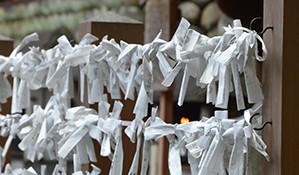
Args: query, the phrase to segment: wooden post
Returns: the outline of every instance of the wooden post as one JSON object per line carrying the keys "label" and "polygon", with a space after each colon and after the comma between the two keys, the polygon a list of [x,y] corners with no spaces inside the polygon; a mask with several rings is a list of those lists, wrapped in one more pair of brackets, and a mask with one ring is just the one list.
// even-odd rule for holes
{"label": "wooden post", "polygon": [[[151,42],[156,36],[162,28],[162,33],[161,37],[166,40],[170,40],[174,33],[177,26],[178,19],[177,0],[148,0],[146,5],[145,20],[145,43]],[[167,91],[162,91],[160,95],[160,103],[159,108],[160,112],[159,115],[165,122],[169,123],[173,122],[173,87],[166,90]],[[168,142],[165,137],[159,141],[158,146],[158,152],[157,159],[158,163],[157,172],[151,172],[151,174],[165,175],[169,174],[168,167]]]}
{"label": "wooden post", "polygon": [[122,40],[128,43],[132,43],[143,44],[143,39],[144,27],[142,23],[138,21],[128,17],[117,15],[116,13],[112,12],[105,12],[96,17],[92,19],[90,19],[81,23],[79,27],[79,34],[81,39],[86,33],[90,33],[96,36],[100,39],[106,35],[110,38],[114,38],[118,43],[121,39]]}
{"label": "wooden post", "polygon": [[268,31],[264,34],[264,38],[269,54],[267,59],[263,64],[263,86],[265,97],[263,115],[266,121],[271,120],[273,124],[266,127],[263,133],[263,136],[268,146],[268,151],[271,157],[271,163],[264,162],[264,174],[269,175],[283,175],[298,174],[299,156],[298,142],[299,134],[298,130],[299,118],[299,95],[298,91],[299,87],[299,63],[298,59],[299,39],[299,32],[298,28],[299,23],[299,19],[297,15],[297,10],[299,6],[299,2],[294,0],[264,0],[264,28],[268,26],[274,26],[274,31]]}
{"label": "wooden post", "polygon": [[[98,17],[86,21],[80,24],[79,29],[79,34],[81,39],[86,33],[90,33],[96,36],[100,39],[106,35],[110,38],[114,38],[118,42],[122,40],[129,43],[143,44],[143,36],[144,28],[143,24],[133,19],[126,17],[118,15],[112,12],[101,13]],[[123,170],[123,174],[127,174],[129,170],[134,156],[136,144],[131,143],[128,137],[126,137],[124,131],[122,136],[123,143],[124,155]],[[124,105],[121,115],[122,119],[131,121],[134,119],[133,110],[136,103],[130,100],[121,100],[121,101]],[[109,174],[109,172],[111,161],[107,158],[102,157],[98,156],[98,161],[97,165],[101,168],[103,174]],[[100,151],[99,146],[96,146],[96,153],[99,155]],[[110,98],[109,102],[113,107],[113,102]],[[97,109],[97,105],[92,105],[93,108]]]}
{"label": "wooden post", "polygon": [[[9,38],[5,37],[1,35],[0,36],[0,54],[5,56],[9,56],[13,49],[13,40]],[[10,114],[11,110],[11,96],[5,104],[1,104],[2,111],[0,112],[2,115],[9,114]],[[6,158],[6,163],[11,161],[11,148],[10,148]],[[0,137],[0,144],[3,149],[4,146],[7,138],[4,138]],[[8,79],[12,86],[12,77],[10,76],[9,75]]]}
{"label": "wooden post", "polygon": [[148,0],[146,4],[145,19],[145,43],[150,42],[153,40],[160,31],[162,28],[162,36],[161,34],[162,39],[169,40],[171,39],[174,33],[177,26],[178,18],[178,10],[177,8],[178,0]]}
{"label": "wooden post", "polygon": [[[13,40],[4,36],[0,35],[0,54],[5,56],[9,56],[13,49]],[[7,103],[1,105],[2,109],[1,115],[8,114],[11,112],[11,98],[9,98],[7,102]],[[12,78],[10,77],[8,78],[12,86]]]}

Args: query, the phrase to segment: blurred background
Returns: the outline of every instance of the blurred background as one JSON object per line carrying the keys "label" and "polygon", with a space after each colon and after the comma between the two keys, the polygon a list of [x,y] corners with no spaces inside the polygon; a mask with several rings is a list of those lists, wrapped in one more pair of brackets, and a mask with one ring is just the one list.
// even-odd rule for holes
{"label": "blurred background", "polygon": [[[58,34],[66,34],[78,41],[78,26],[80,22],[98,15],[103,12],[110,11],[118,12],[118,14],[133,18],[139,21],[144,22],[146,0],[62,0],[0,0],[0,33],[15,40],[15,45],[25,36],[33,32],[38,32],[44,34],[61,36]],[[181,16],[189,20],[192,24],[194,29],[209,36],[213,36],[221,34],[223,31],[223,26],[225,26],[232,21],[230,18],[221,11],[216,1],[212,0],[182,0],[177,2],[177,6]]]}

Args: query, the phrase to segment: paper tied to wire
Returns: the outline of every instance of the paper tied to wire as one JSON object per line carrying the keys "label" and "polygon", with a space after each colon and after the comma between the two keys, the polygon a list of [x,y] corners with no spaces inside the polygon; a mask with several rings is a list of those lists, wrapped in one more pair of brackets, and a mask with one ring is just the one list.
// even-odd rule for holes
{"label": "paper tied to wire", "polygon": [[182,19],[180,24],[178,28],[171,41],[160,46],[160,52],[156,53],[161,65],[161,70],[164,74],[165,79],[161,84],[168,87],[171,85],[178,74],[181,70],[183,73],[183,77],[181,85],[179,95],[178,104],[180,107],[183,103],[186,93],[190,76],[197,78],[201,77],[203,72],[206,67],[206,63],[205,54],[210,51],[215,47],[213,42],[209,42],[210,38],[204,36],[192,29],[188,29],[190,25],[186,19]]}
{"label": "paper tied to wire", "polygon": [[150,151],[150,146],[151,144],[149,140],[145,140],[144,137],[144,129],[149,126],[154,122],[157,115],[158,108],[152,108],[151,112],[151,116],[145,121],[147,122],[143,122],[143,117],[141,118],[137,116],[136,117],[128,126],[125,130],[125,132],[128,137],[132,143],[136,143],[136,139],[137,140],[136,151],[128,174],[136,174],[138,173],[138,169],[139,159],[141,150],[141,145],[143,145],[142,150],[142,162],[140,175],[146,175],[147,173],[149,162],[150,154],[149,149]]}
{"label": "paper tied to wire", "polygon": [[39,106],[35,106],[33,112],[30,116],[26,115],[23,115],[19,122],[17,126],[18,132],[17,134],[21,141],[18,146],[23,151],[28,150],[27,159],[33,162],[37,159],[39,160],[43,158],[45,154],[51,159],[57,159],[56,151],[58,142],[60,138],[57,132],[63,120],[65,114],[64,110],[65,110],[63,106],[59,106],[56,102],[52,96],[44,110]]}
{"label": "paper tied to wire", "polygon": [[[27,78],[26,73],[25,75],[23,74],[23,79],[20,74],[21,68],[26,67],[28,64],[29,69],[32,68],[32,62],[25,62],[27,61],[26,56],[30,53],[26,53],[23,55],[21,51],[25,46],[31,42],[40,40],[39,39],[37,33],[32,33],[34,34],[29,35],[23,39],[19,45],[13,50],[8,59],[12,59],[9,69],[10,72],[13,77],[13,82],[14,84],[12,94],[12,99],[11,112],[13,113],[18,112],[22,112],[22,109],[29,107],[30,103],[30,92],[27,81],[24,78]],[[31,71],[27,71],[27,73],[31,74]]]}
{"label": "paper tied to wire", "polygon": [[162,120],[160,118],[156,118],[155,120],[149,127],[145,128],[145,131],[144,136],[145,140],[157,140],[162,137],[166,136],[169,142],[168,161],[168,167],[171,175],[172,174],[181,174],[182,172],[181,165],[181,161],[179,149],[179,139],[175,139],[175,125],[167,124]]}
{"label": "paper tied to wire", "polygon": [[[240,110],[245,109],[245,107],[241,80],[244,79],[245,81],[246,94],[249,103],[257,103],[263,100],[263,96],[260,83],[256,75],[255,60],[262,61],[266,60],[267,52],[263,41],[256,32],[242,27],[239,20],[234,20],[234,27],[230,27],[225,28],[226,32],[221,37],[215,48],[209,58],[209,62],[200,80],[201,83],[208,85],[207,92],[207,102],[212,102],[216,107],[223,108],[227,108],[229,94],[234,88],[237,104],[237,109]],[[258,41],[262,43],[263,57],[258,55]],[[217,96],[215,93],[216,88],[215,81],[219,81]]]}
{"label": "paper tied to wire", "polygon": [[[183,124],[167,124],[157,116],[157,108],[152,108],[152,115],[144,123],[142,118],[136,118],[131,122],[121,120],[120,113],[123,106],[120,102],[116,101],[111,112],[109,112],[110,105],[105,101],[101,101],[99,105],[99,113],[83,106],[79,107],[69,108],[66,112],[64,107],[58,104],[53,96],[44,109],[38,106],[35,107],[34,112],[30,115],[1,117],[1,134],[14,136],[18,136],[21,140],[19,146],[21,150],[28,150],[28,160],[41,159],[45,154],[52,155],[52,158],[60,161],[52,172],[61,172],[61,174],[67,171],[66,164],[66,159],[68,155],[72,154],[74,163],[74,174],[82,174],[81,165],[97,161],[93,146],[91,139],[98,141],[101,146],[101,156],[107,156],[111,159],[112,163],[110,174],[122,174],[123,154],[121,131],[123,126],[128,127],[124,130],[133,143],[137,143],[135,155],[130,169],[130,173],[137,173],[138,167],[138,160],[142,155],[142,163],[141,174],[146,174],[148,168],[149,158],[149,148],[152,141],[155,141],[163,137],[167,137],[169,144],[169,157],[168,155],[169,169],[171,174],[182,174],[180,150],[185,149],[188,151],[187,156],[193,174],[215,174],[224,173],[226,169],[230,173],[240,173],[250,168],[246,166],[248,160],[246,158],[250,147],[256,150],[268,160],[269,156],[266,152],[266,147],[260,136],[253,129],[255,125],[260,125],[258,121],[253,123],[251,118],[254,113],[260,112],[261,108],[261,104],[256,105],[244,112],[244,119],[228,119],[228,115],[227,111],[215,111],[215,116],[208,118],[203,118],[199,121],[194,121]],[[2,150],[2,158],[5,158],[4,151]],[[97,168],[96,172],[100,172]]]}
{"label": "paper tied to wire", "polygon": [[[260,137],[244,119],[235,120],[233,119],[228,119],[227,115],[227,111],[216,111],[214,117],[208,118],[204,118],[200,121],[177,125],[178,124],[173,125],[164,123],[161,119],[157,119],[149,126],[145,128],[144,136],[145,140],[156,140],[165,136],[169,139],[169,152],[168,159],[170,174],[181,174],[181,170],[179,148],[186,148],[188,151],[188,161],[190,165],[192,174],[225,174],[226,170],[230,173],[242,173],[250,167],[245,167],[247,159],[245,157],[249,148],[250,147],[254,148],[268,160],[268,155],[265,151],[266,148]],[[252,133],[249,138],[248,133]]]}
{"label": "paper tied to wire", "polygon": [[[10,74],[14,77],[14,84],[12,93],[13,99],[12,112],[19,112],[30,105],[30,91],[45,87],[52,90],[57,99],[68,107],[74,91],[72,68],[79,67],[80,71],[80,98],[83,103],[86,91],[89,105],[103,100],[105,86],[112,99],[121,99],[121,92],[125,95],[125,99],[135,100],[134,94],[140,92],[143,84],[150,103],[153,103],[153,86],[155,81],[163,80],[162,85],[169,87],[181,71],[183,75],[179,95],[178,104],[182,106],[189,83],[190,76],[196,79],[196,85],[200,88],[207,88],[207,103],[213,103],[217,107],[227,109],[229,93],[234,90],[237,102],[237,110],[243,110],[245,106],[242,84],[243,77],[245,82],[246,95],[249,103],[257,103],[263,99],[260,83],[256,75],[255,60],[261,61],[265,60],[267,53],[264,42],[256,32],[245,28],[236,20],[233,27],[227,26],[223,35],[210,38],[191,29],[188,20],[182,19],[172,39],[168,42],[160,39],[161,31],[152,42],[144,45],[130,44],[122,41],[118,44],[114,39],[108,40],[107,36],[103,37],[98,46],[91,43],[99,39],[87,33],[79,43],[73,46],[65,36],[58,37],[58,45],[48,50],[43,50],[33,47],[26,53],[20,52],[27,44],[38,39],[37,33],[27,36],[12,53],[9,58],[1,56],[0,61],[0,72],[5,75],[0,75],[1,84],[7,93],[0,93],[0,100],[5,101],[10,94],[6,76]],[[258,55],[258,42],[262,43],[263,57]]]}
{"label": "paper tied to wire", "polygon": [[[93,113],[86,115],[79,113],[79,117],[86,116],[82,120],[75,122],[76,126],[79,127],[76,132],[71,135],[59,151],[58,153],[63,159],[76,145],[76,154],[75,158],[78,162],[76,163],[79,165],[89,163],[89,161],[95,162],[97,161],[93,146],[91,139],[92,138],[98,141],[101,145],[101,155],[110,157],[112,162],[110,169],[110,174],[121,174],[122,172],[123,153],[121,135],[121,128],[120,113],[123,105],[119,102],[115,102],[113,110],[109,115],[109,106],[106,102],[102,102],[100,107],[104,108],[104,111],[98,111],[100,112],[106,112],[106,117],[105,113],[101,113],[101,116]],[[114,152],[111,151],[111,146],[114,150]],[[68,148],[70,144],[72,147]]]}
{"label": "paper tied to wire", "polygon": [[138,172],[138,168],[140,153],[140,152],[142,141],[144,145],[145,144],[143,141],[143,132],[145,125],[141,118],[135,118],[132,122],[125,130],[125,132],[128,137],[132,143],[136,143],[136,139],[137,141],[136,149],[132,163],[130,169],[128,173],[129,174],[137,174]]}
{"label": "paper tied to wire", "polygon": [[[27,158],[33,162],[37,159],[41,159],[46,154],[52,159],[58,159],[63,162],[66,161],[67,156],[71,153],[73,154],[74,162],[74,172],[81,171],[81,165],[91,162],[97,162],[97,158],[94,149],[92,138],[102,144],[102,149],[111,150],[110,146],[114,149],[114,153],[110,152],[105,156],[111,156],[114,166],[111,167],[110,174],[121,174],[122,170],[122,153],[123,155],[121,136],[121,128],[120,113],[123,105],[119,102],[116,102],[114,106],[113,111],[109,114],[109,106],[108,106],[106,118],[101,118],[104,116],[99,115],[92,109],[86,108],[82,106],[79,107],[69,108],[66,112],[64,106],[58,105],[57,104],[54,97],[52,97],[44,110],[40,107],[36,106],[33,113],[29,116],[24,116],[17,122],[18,136],[22,140],[18,147],[23,151],[27,150],[28,154]],[[55,172],[60,171],[66,171],[66,164],[62,163],[58,163]],[[108,149],[105,140],[105,135],[103,138],[101,132],[107,134]],[[12,130],[13,126],[10,129]]]}
{"label": "paper tied to wire", "polygon": [[[125,132],[132,142],[137,143],[136,150],[129,173],[137,174],[139,159],[142,155],[142,163],[141,174],[146,174],[149,162],[149,150],[151,143],[162,137],[167,137],[169,144],[169,152],[168,161],[170,174],[182,174],[180,151],[186,150],[192,174],[225,174],[226,169],[233,174],[239,174],[249,168],[245,166],[250,147],[255,149],[269,160],[265,144],[254,128],[250,119],[260,108],[263,97],[260,83],[256,75],[255,61],[264,61],[268,54],[263,41],[256,32],[242,27],[240,21],[234,21],[234,27],[227,26],[223,35],[210,38],[191,29],[187,20],[182,19],[172,39],[168,42],[161,39],[161,31],[152,42],[144,45],[127,43],[123,41],[116,43],[114,39],[108,40],[107,36],[103,37],[98,45],[91,44],[99,39],[90,34],[85,35],[79,43],[74,45],[64,36],[58,37],[58,44],[53,48],[46,50],[31,46],[28,51],[22,54],[21,50],[31,42],[39,40],[37,34],[28,35],[13,51],[9,57],[0,56],[0,103],[4,103],[12,94],[12,114],[5,117],[0,116],[1,136],[9,136],[3,149],[0,149],[2,167],[11,142],[17,135],[21,140],[19,147],[22,151],[28,152],[27,159],[33,162],[41,159],[46,155],[53,160],[58,160],[58,164],[54,167],[53,174],[67,174],[66,159],[72,156],[74,167],[74,174],[82,174],[81,165],[97,161],[92,139],[96,140],[101,145],[100,156],[108,157],[111,161],[110,174],[123,174],[124,151],[122,145],[122,127],[126,126]],[[245,110],[243,119],[236,120],[228,119],[227,111],[216,111],[214,117],[208,118],[184,124],[168,124],[158,117],[156,108],[152,108],[152,115],[147,121],[143,120],[148,114],[148,105],[153,103],[154,82],[161,81],[163,86],[169,87],[175,80],[179,72],[183,73],[179,95],[178,106],[183,104],[188,86],[190,77],[195,78],[197,87],[207,89],[206,103],[214,103],[217,108],[227,108],[230,93],[234,90],[238,110],[245,109],[244,94],[247,98],[249,103],[257,103],[258,107]],[[46,87],[54,93],[44,109],[36,104],[32,114],[19,115],[22,111],[30,105],[30,91]],[[104,89],[111,95],[112,99],[120,99],[123,92],[125,99],[137,100],[134,109],[135,119],[131,122],[122,120],[120,115],[123,105],[120,101],[115,101],[113,109],[109,111],[110,105],[107,101],[107,95]],[[80,100],[85,103],[85,95],[89,104],[98,103],[98,111],[82,106],[70,107],[70,99],[74,97],[73,76],[73,68],[78,68],[80,72]],[[37,174],[33,169],[24,169],[15,171],[30,174]],[[10,74],[14,79],[12,90],[7,78]],[[258,54],[258,43],[262,44],[263,57]],[[94,166],[91,174],[99,174],[100,170]],[[8,165],[5,172],[14,172]],[[246,89],[243,93],[243,83]]]}

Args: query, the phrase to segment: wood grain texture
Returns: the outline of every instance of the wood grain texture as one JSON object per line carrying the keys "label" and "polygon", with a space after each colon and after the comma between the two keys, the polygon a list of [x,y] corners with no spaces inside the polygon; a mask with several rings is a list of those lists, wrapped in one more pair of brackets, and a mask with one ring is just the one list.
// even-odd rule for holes
{"label": "wood grain texture", "polygon": [[145,43],[151,42],[162,29],[162,33],[161,38],[167,40],[171,39],[172,36],[178,24],[179,15],[177,7],[178,3],[178,0],[148,0],[145,9]]}
{"label": "wood grain texture", "polygon": [[299,136],[298,128],[299,120],[299,106],[299,95],[298,91],[299,85],[299,65],[297,53],[299,45],[299,31],[297,27],[299,24],[299,18],[295,15],[299,6],[299,2],[294,0],[264,0],[264,27],[269,26],[273,26],[275,30],[265,33],[264,39],[269,52],[268,58],[263,65],[263,87],[265,96],[264,109],[264,114],[265,120],[272,120],[273,124],[272,127],[266,127],[263,134],[265,140],[268,146],[268,151],[271,157],[271,163],[264,163],[264,174],[269,175],[282,175],[299,174],[298,168],[299,162],[299,150],[298,152]]}

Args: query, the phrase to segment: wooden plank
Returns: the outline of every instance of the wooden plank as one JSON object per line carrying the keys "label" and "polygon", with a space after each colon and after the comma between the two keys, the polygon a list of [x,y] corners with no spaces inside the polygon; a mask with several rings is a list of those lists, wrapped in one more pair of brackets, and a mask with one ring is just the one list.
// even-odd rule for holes
{"label": "wooden plank", "polygon": [[[1,35],[0,36],[0,54],[5,56],[9,56],[13,49],[13,40],[9,38],[5,37]],[[9,114],[10,114],[11,110],[11,97],[10,97],[5,104],[1,104],[2,111],[0,112],[2,115]],[[11,148],[10,148],[7,155],[6,159],[5,164],[11,161]],[[0,137],[0,144],[3,149],[4,146],[7,138]],[[10,76],[9,75],[8,79],[12,86],[12,77]]]}
{"label": "wooden plank", "polygon": [[264,114],[265,120],[272,120],[273,124],[272,127],[266,127],[263,133],[264,138],[268,146],[268,151],[271,157],[271,163],[264,163],[264,174],[281,175],[298,174],[299,157],[298,142],[299,134],[298,130],[299,116],[298,118],[299,110],[298,106],[299,104],[299,95],[298,91],[299,85],[299,65],[297,52],[299,45],[299,31],[297,27],[299,23],[299,18],[295,15],[299,6],[299,2],[294,0],[264,0],[264,27],[269,26],[273,26],[275,30],[265,33],[264,39],[269,52],[269,57],[263,65],[263,87],[265,96],[264,109]]}
{"label": "wooden plank", "polygon": [[[162,28],[162,33],[161,38],[166,40],[170,40],[174,33],[177,26],[178,18],[179,20],[177,8],[178,0],[148,0],[146,5],[145,18],[145,43],[151,42],[156,36]],[[160,110],[159,115],[162,119],[168,123],[173,123],[173,87],[166,90],[167,91],[162,91],[160,95],[160,99],[159,110]],[[151,174],[165,175],[169,174],[168,165],[168,142],[165,137],[159,141],[158,145],[157,162],[158,160],[157,168],[157,172],[151,172]]]}
{"label": "wooden plank", "polygon": [[[13,49],[13,40],[4,36],[0,35],[0,54],[5,56],[9,56]],[[11,97],[10,97],[7,102],[7,103],[1,105],[2,109],[1,114],[8,114],[12,111],[10,110],[11,108]],[[13,78],[9,77],[8,78],[12,86],[12,79]]]}
{"label": "wooden plank", "polygon": [[168,40],[172,37],[177,26],[179,15],[177,8],[178,0],[148,0],[145,9],[146,7],[145,14],[145,43],[150,42],[151,42],[160,31],[162,28],[162,33],[161,38],[167,40]]}
{"label": "wooden plank", "polygon": [[[265,43],[269,52],[268,58],[263,64],[263,78],[262,83],[265,97],[263,109],[263,115],[265,121],[272,120],[272,127],[266,127],[263,133],[263,137],[265,141],[268,146],[267,150],[271,157],[271,163],[265,162],[264,165],[265,174],[281,175],[281,128],[281,120],[282,112],[281,113],[282,88],[282,27],[279,26],[282,24],[282,9],[278,8],[277,4],[278,4],[280,0],[274,0],[273,5],[271,1],[265,0],[264,3],[264,26],[271,25],[274,27],[274,31],[265,33],[264,36]],[[272,11],[274,7],[277,15],[277,20],[274,21]],[[268,1],[268,4],[265,3]]]}
{"label": "wooden plank", "polygon": [[[161,93],[160,98],[160,103],[159,105],[160,113],[159,113],[161,118],[167,123],[172,123],[173,121],[173,91],[172,89],[168,89],[167,91]],[[157,167],[158,173],[160,175],[165,175],[169,174],[168,165],[168,149],[169,147],[168,140],[165,138],[161,139],[160,138],[158,145],[158,169]]]}
{"label": "wooden plank", "polygon": [[131,44],[135,43],[139,44],[143,44],[143,39],[144,25],[140,22],[130,18],[118,15],[113,12],[105,12],[107,13],[103,13],[96,17],[88,20],[81,23],[79,27],[79,34],[81,39],[86,33],[90,33],[100,38],[101,40],[107,34],[109,39],[113,38],[118,42],[121,40]]}
{"label": "wooden plank", "polygon": [[[121,40],[131,44],[134,43],[139,44],[143,44],[143,38],[144,28],[143,24],[133,19],[126,17],[118,15],[112,12],[105,12],[94,18],[81,23],[79,29],[79,34],[81,39],[86,33],[90,33],[96,36],[100,39],[107,35],[109,39],[114,38],[118,42]],[[128,137],[127,138],[124,132],[122,138],[123,142],[124,156],[123,170],[123,174],[128,174],[135,152],[136,144],[131,143]],[[132,121],[134,118],[133,110],[136,102],[129,100],[124,100],[122,94],[122,99],[120,100],[124,105],[121,115],[122,119]],[[109,172],[111,161],[106,157],[98,156],[98,161],[96,165],[101,168],[102,172],[101,174],[109,174]],[[99,156],[100,151],[100,147],[97,143],[95,146],[96,152]],[[110,97],[109,101],[112,110],[114,101]],[[92,108],[97,109],[98,107],[96,103],[95,105],[91,105]]]}

